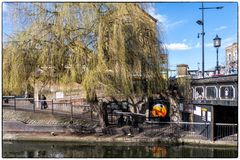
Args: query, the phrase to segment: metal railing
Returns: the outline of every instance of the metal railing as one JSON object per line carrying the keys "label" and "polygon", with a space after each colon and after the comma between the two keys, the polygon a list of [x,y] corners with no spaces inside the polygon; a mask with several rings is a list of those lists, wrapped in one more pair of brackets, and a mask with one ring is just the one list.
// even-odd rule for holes
{"label": "metal railing", "polygon": [[163,135],[167,136],[167,135],[179,137],[188,137],[202,139],[209,139],[211,135],[210,125],[211,125],[210,123],[186,122],[162,122],[146,121],[146,122],[148,125],[149,126],[145,129],[149,130],[147,134],[149,133],[150,136],[156,136]]}
{"label": "metal railing", "polygon": [[2,106],[5,107],[14,107],[15,111],[16,109],[16,97],[14,96],[3,96],[2,98],[3,102],[2,100]]}
{"label": "metal railing", "polygon": [[238,139],[238,135],[237,137],[238,131],[238,125],[236,124],[219,123],[216,123],[215,126],[215,140],[226,140],[237,141]]}
{"label": "metal railing", "polygon": [[[7,108],[12,108],[15,110],[27,110],[35,112],[47,112],[53,114],[59,114],[69,116],[72,118],[75,116],[78,116],[85,112],[89,112],[90,110],[90,117],[92,120],[93,116],[93,111],[91,106],[87,104],[83,103],[85,104],[74,105],[74,102],[69,101],[71,100],[66,101],[48,100],[42,100],[34,101],[34,98],[18,98],[15,96],[4,96],[3,95],[2,100],[3,98],[2,107]],[[46,103],[44,104],[48,107],[46,108],[45,109],[42,105],[44,101]]]}
{"label": "metal railing", "polygon": [[147,133],[150,137],[151,136],[170,135],[178,137],[194,138],[207,140],[208,139],[212,140],[233,141],[237,141],[238,139],[238,125],[236,124],[220,123],[210,124],[212,123],[191,122],[156,122],[146,121],[147,125],[149,126],[144,129],[149,131],[145,133]]}
{"label": "metal railing", "polygon": [[[217,140],[226,141],[238,141],[238,124],[220,123],[211,124],[213,123],[189,122],[169,122],[149,121],[145,121],[145,125],[143,125],[143,130],[145,131],[145,135],[151,137],[165,135],[165,136],[180,137],[186,137],[192,138]],[[67,102],[62,102],[51,100],[42,100],[36,101],[32,98],[18,98],[14,96],[3,96],[2,107],[8,108],[12,108],[15,110],[27,110],[35,112],[47,112],[53,114],[59,114],[73,118],[75,116],[82,116],[82,112],[89,112],[90,110],[90,115],[87,115],[87,118],[93,119],[93,111],[91,106],[85,103],[77,105],[69,101]],[[109,115],[110,123],[117,125],[117,123],[119,116],[114,115]],[[45,109],[41,109],[41,102],[44,101],[47,103],[48,108]],[[125,125],[130,124],[126,122]]]}

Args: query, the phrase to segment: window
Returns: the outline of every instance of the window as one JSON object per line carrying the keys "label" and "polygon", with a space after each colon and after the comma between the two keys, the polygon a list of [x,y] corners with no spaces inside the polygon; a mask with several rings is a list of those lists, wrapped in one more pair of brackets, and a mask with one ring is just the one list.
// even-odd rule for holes
{"label": "window", "polygon": [[217,98],[217,91],[216,87],[212,86],[213,87],[208,86],[210,87],[206,87],[206,99],[212,100]]}
{"label": "window", "polygon": [[237,50],[233,51],[235,52],[234,55],[234,61],[237,61]]}
{"label": "window", "polygon": [[235,90],[234,87],[232,85],[228,85],[226,86],[220,86],[220,99],[225,100],[230,100],[235,98],[235,92],[234,94]]}
{"label": "window", "polygon": [[204,97],[204,91],[203,87],[196,87],[195,90],[195,99],[198,100],[202,100]]}
{"label": "window", "polygon": [[231,54],[229,54],[228,57],[228,61],[230,64],[231,60]]}

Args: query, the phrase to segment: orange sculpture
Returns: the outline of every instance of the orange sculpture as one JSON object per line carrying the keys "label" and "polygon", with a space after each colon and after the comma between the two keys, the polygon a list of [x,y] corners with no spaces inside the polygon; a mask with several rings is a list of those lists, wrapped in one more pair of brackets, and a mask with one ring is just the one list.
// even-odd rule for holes
{"label": "orange sculpture", "polygon": [[167,113],[167,111],[166,106],[165,106],[162,104],[157,104],[153,106],[152,113],[153,117],[165,117]]}

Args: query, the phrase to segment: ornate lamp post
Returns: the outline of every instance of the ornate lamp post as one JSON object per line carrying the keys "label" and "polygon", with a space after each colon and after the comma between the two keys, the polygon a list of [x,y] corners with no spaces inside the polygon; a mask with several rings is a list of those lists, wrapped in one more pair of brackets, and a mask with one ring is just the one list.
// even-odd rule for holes
{"label": "ornate lamp post", "polygon": [[204,10],[209,9],[220,9],[224,8],[222,6],[216,7],[204,7],[204,6],[202,1],[202,7],[198,9],[202,10],[202,19],[195,22],[197,23],[197,24],[202,26],[202,32],[200,33],[198,33],[198,39],[200,34],[202,35],[202,76],[204,79],[204,34],[205,36],[204,27]]}
{"label": "ornate lamp post", "polygon": [[221,38],[217,37],[219,36],[217,34],[216,36],[213,40],[213,44],[216,49],[217,56],[216,69],[216,73],[219,74],[219,67],[218,54],[218,49],[221,45]]}

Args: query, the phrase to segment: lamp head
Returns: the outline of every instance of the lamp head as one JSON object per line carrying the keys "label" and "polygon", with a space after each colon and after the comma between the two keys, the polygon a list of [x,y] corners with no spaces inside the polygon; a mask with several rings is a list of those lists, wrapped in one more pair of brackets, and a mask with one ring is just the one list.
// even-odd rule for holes
{"label": "lamp head", "polygon": [[217,34],[216,37],[213,39],[214,47],[216,47],[216,48],[221,46],[221,38],[217,37],[219,36]]}
{"label": "lamp head", "polygon": [[199,20],[195,22],[199,25],[203,25],[203,22],[200,20]]}

